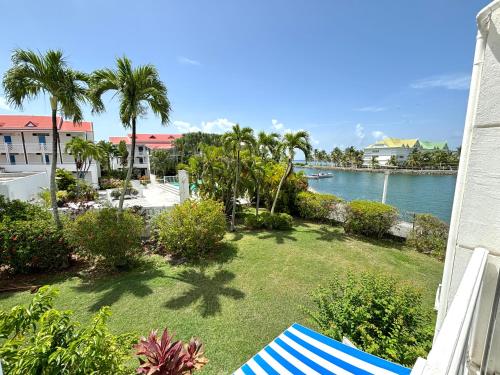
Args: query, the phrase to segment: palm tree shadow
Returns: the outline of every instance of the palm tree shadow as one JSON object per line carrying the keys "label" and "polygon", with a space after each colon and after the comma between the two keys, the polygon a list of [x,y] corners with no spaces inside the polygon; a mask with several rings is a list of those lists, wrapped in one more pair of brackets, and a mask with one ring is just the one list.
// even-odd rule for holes
{"label": "palm tree shadow", "polygon": [[111,306],[119,300],[125,295],[130,293],[137,297],[141,298],[153,293],[153,291],[146,283],[150,280],[161,277],[165,277],[164,273],[160,270],[148,270],[140,273],[132,275],[128,273],[111,278],[102,279],[94,281],[85,282],[75,287],[76,290],[89,293],[98,293],[105,292],[89,307],[89,311],[97,311],[104,306]]}
{"label": "palm tree shadow", "polygon": [[346,240],[346,236],[342,231],[337,228],[325,225],[323,225],[318,229],[314,229],[313,232],[317,234],[319,234],[318,235],[317,239],[323,241],[331,242],[332,241],[344,241]]}
{"label": "palm tree shadow", "polygon": [[234,273],[224,270],[219,270],[211,277],[205,274],[204,270],[198,271],[191,269],[182,272],[177,276],[171,278],[191,285],[192,287],[181,295],[166,302],[164,306],[170,309],[177,310],[199,302],[198,309],[202,317],[213,316],[221,312],[221,297],[228,297],[237,300],[245,298],[245,294],[241,291],[226,285],[235,278]]}
{"label": "palm tree shadow", "polygon": [[274,238],[277,244],[282,244],[286,241],[285,240],[293,241],[297,241],[297,239],[292,234],[294,230],[293,229],[291,230],[284,231],[276,230],[270,231],[263,235],[258,236],[259,239],[265,239]]}

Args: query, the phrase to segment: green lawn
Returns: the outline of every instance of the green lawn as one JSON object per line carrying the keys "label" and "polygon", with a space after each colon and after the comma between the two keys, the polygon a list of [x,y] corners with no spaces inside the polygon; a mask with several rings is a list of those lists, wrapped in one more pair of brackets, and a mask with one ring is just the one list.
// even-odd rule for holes
{"label": "green lawn", "polygon": [[[315,328],[301,310],[300,305],[310,305],[309,293],[320,284],[327,283],[331,275],[345,273],[348,268],[359,270],[371,269],[394,275],[402,279],[409,280],[423,289],[426,304],[432,308],[436,288],[440,280],[443,264],[429,257],[409,250],[392,242],[372,242],[345,236],[342,229],[303,222],[290,232],[244,231],[228,235],[223,255],[217,260],[202,266],[171,266],[158,259],[136,271],[97,278],[83,278],[70,275],[53,282],[61,292],[58,302],[58,308],[74,310],[76,318],[84,322],[101,306],[110,305],[113,313],[109,324],[115,332],[131,331],[145,336],[151,328],[167,327],[177,333],[178,338],[188,339],[194,335],[200,337],[206,345],[206,354],[210,361],[202,373],[209,374],[229,374],[291,324],[297,322]],[[28,292],[13,294],[0,294],[0,310],[20,303],[25,303],[32,297]]]}

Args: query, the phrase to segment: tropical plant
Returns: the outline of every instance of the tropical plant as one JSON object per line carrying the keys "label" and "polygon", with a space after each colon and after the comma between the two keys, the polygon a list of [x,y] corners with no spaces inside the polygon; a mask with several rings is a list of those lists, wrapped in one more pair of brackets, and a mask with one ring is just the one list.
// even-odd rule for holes
{"label": "tropical plant", "polygon": [[259,215],[260,202],[261,198],[261,191],[266,175],[265,161],[261,157],[254,155],[250,154],[243,158],[242,166],[243,174],[249,177],[249,178],[244,179],[244,186],[246,186],[246,190],[250,192],[251,195],[255,197],[255,209],[256,215]]}
{"label": "tropical plant", "polygon": [[430,312],[424,308],[422,295],[421,291],[414,286],[378,272],[349,272],[346,278],[341,278],[334,276],[329,286],[320,288],[312,294],[316,309],[305,309],[311,318],[320,327],[320,332],[339,341],[346,337],[353,342],[356,347],[371,354],[408,366],[412,366],[418,357],[425,357],[432,344],[433,332],[432,318]]}
{"label": "tropical plant", "polygon": [[371,164],[371,168],[377,168],[381,165],[380,164],[378,160],[378,157],[376,156],[372,156],[370,164]]}
{"label": "tropical plant", "polygon": [[416,148],[414,148],[410,153],[405,163],[407,167],[412,168],[420,168],[423,162],[422,159],[422,152],[420,151]]}
{"label": "tropical plant", "polygon": [[150,157],[150,162],[151,170],[155,175],[160,176],[164,176],[176,173],[177,159],[176,155],[170,150],[166,150],[158,149],[153,151]]}
{"label": "tropical plant", "polygon": [[311,220],[326,221],[332,220],[338,205],[342,200],[334,195],[330,194],[321,194],[308,191],[304,191],[297,194],[296,205],[297,205],[300,217]]}
{"label": "tropical plant", "polygon": [[[121,140],[118,145],[117,150],[117,156],[119,157],[120,163],[122,167],[123,168],[127,167],[128,163],[129,153],[127,145],[125,141]],[[125,177],[126,179],[126,174]]]}
{"label": "tropical plant", "polygon": [[79,216],[75,220],[68,223],[64,231],[66,240],[75,248],[76,252],[95,261],[118,268],[128,266],[140,253],[140,242],[144,229],[144,223],[141,217],[125,210],[120,216],[120,220],[117,220],[117,208],[103,208],[98,210],[90,210]]}
{"label": "tropical plant", "polygon": [[223,209],[223,204],[209,199],[204,199],[199,201],[194,201],[188,200],[179,205],[175,206],[171,211],[164,211],[155,218],[154,222],[154,226],[159,243],[170,253],[177,256],[182,256],[191,259],[200,258],[214,250],[218,247],[223,238],[226,231],[226,220]]}
{"label": "tropical plant", "polygon": [[73,174],[69,171],[65,169],[59,168],[56,171],[56,181],[57,189],[60,190],[64,190],[66,191],[71,189],[71,186],[73,186],[76,184],[77,180]]}
{"label": "tropical plant", "polygon": [[4,74],[3,81],[4,94],[8,103],[18,108],[22,108],[23,102],[41,95],[48,95],[51,107],[52,125],[52,145],[50,183],[51,203],[54,219],[58,229],[62,226],[58,213],[56,191],[56,174],[58,146],[59,139],[58,134],[58,112],[61,117],[60,122],[65,118],[71,118],[73,122],[80,123],[83,119],[81,105],[88,102],[87,75],[81,72],[73,70],[69,67],[61,50],[49,50],[44,54],[30,50],[16,49],[12,55],[12,67]]}
{"label": "tropical plant", "polygon": [[98,155],[99,157],[99,161],[103,167],[104,165],[107,172],[108,172],[112,170],[111,164],[112,158],[117,155],[117,148],[113,143],[106,141],[102,140],[97,143],[97,146],[100,151]]}
{"label": "tropical plant", "polygon": [[257,154],[264,160],[272,159],[276,162],[279,162],[281,156],[280,153],[280,135],[277,133],[266,133],[262,131],[257,134]]}
{"label": "tropical plant", "polygon": [[132,334],[116,335],[110,332],[107,323],[110,313],[109,307],[103,307],[93,318],[90,322],[82,326],[72,319],[72,312],[54,309],[54,300],[59,292],[44,285],[37,293],[28,306],[17,305],[9,311],[0,311],[0,356],[5,373],[15,375],[56,375],[117,374],[128,374],[125,364],[130,357],[130,348],[133,342]]}
{"label": "tropical plant", "polygon": [[79,178],[84,179],[93,161],[101,159],[101,149],[92,142],[84,139],[80,137],[74,137],[65,145],[65,152],[70,154],[73,156]]}
{"label": "tropical plant", "polygon": [[243,148],[253,146],[255,142],[252,129],[247,127],[241,128],[238,123],[232,127],[232,131],[228,132],[223,135],[223,143],[232,153],[233,160],[235,165],[234,180],[232,203],[231,221],[230,228],[231,232],[235,230],[235,219],[237,200],[239,198],[238,191],[238,185],[240,177],[241,163],[240,153]]}
{"label": "tropical plant", "polygon": [[336,166],[340,166],[342,162],[343,157],[343,153],[341,149],[339,147],[335,147],[334,150],[333,149],[330,156],[332,163]]}
{"label": "tropical plant", "polygon": [[413,228],[408,238],[409,245],[414,247],[417,251],[437,257],[439,259],[443,260],[446,250],[449,227],[446,223],[429,214],[419,214],[416,215]]}
{"label": "tropical plant", "polygon": [[290,174],[293,170],[293,163],[295,155],[296,149],[301,150],[304,154],[306,159],[308,158],[311,151],[311,146],[308,132],[304,131],[300,131],[293,133],[286,133],[283,138],[282,148],[284,151],[284,155],[287,160],[287,166],[284,173],[281,178],[279,183],[277,189],[271,209],[271,214],[274,214],[275,209],[279,194],[282,186],[285,180]]}
{"label": "tropical plant", "polygon": [[394,225],[397,219],[398,215],[397,209],[391,206],[379,202],[362,200],[353,200],[347,206],[347,212],[344,224],[344,228],[347,233],[361,234],[370,237],[381,238],[388,233],[389,229]]}
{"label": "tropical plant", "polygon": [[159,339],[156,329],[152,331],[147,338],[144,337],[140,339],[139,343],[135,345],[136,354],[139,358],[140,365],[136,372],[137,374],[156,375],[180,375],[191,374],[193,371],[198,370],[206,364],[207,360],[204,356],[204,346],[198,339],[193,338],[186,344],[179,340],[174,342],[173,335],[169,334],[166,327]]}
{"label": "tropical plant", "polygon": [[397,159],[395,155],[391,155],[389,160],[387,164],[387,165],[396,167],[398,164]]}
{"label": "tropical plant", "polygon": [[[124,127],[132,129],[130,156],[127,176],[124,185],[127,186],[132,177],[133,167],[135,156],[136,134],[137,119],[146,115],[148,107],[154,114],[159,116],[163,126],[169,122],[170,105],[167,95],[167,88],[160,79],[157,69],[152,65],[144,65],[133,68],[131,61],[126,57],[116,59],[117,66],[115,70],[111,69],[103,69],[95,71],[92,75],[91,86],[91,96],[95,112],[99,112],[104,111],[104,106],[101,98],[103,94],[109,91],[115,91],[120,99],[120,107],[119,111],[120,119]],[[123,190],[119,203],[119,212],[122,213],[125,194],[125,190]]]}

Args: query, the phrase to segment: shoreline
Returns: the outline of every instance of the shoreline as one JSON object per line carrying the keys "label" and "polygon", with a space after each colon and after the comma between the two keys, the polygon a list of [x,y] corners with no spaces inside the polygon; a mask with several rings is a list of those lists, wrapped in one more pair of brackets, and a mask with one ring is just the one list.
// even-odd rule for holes
{"label": "shoreline", "polygon": [[384,173],[387,171],[393,174],[423,175],[457,175],[458,170],[424,170],[402,169],[389,169],[379,168],[375,169],[371,168],[361,168],[347,167],[329,166],[321,165],[317,166],[307,165],[296,165],[293,167],[298,168],[323,169],[324,170],[336,170],[352,172],[380,173]]}

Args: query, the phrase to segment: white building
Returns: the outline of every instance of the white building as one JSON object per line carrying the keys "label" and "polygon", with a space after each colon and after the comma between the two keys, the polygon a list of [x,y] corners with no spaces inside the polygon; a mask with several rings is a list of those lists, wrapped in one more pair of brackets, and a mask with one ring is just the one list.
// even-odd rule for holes
{"label": "white building", "polygon": [[[52,118],[47,116],[6,115],[0,115],[0,172],[46,172],[50,174],[52,156]],[[57,160],[57,167],[76,173],[76,166],[73,156],[65,152],[66,143],[75,137],[81,137],[90,141],[94,141],[93,126],[92,122],[75,123],[57,118],[60,141],[58,145]],[[98,185],[99,168],[96,162],[92,162],[86,177],[93,185]]]}
{"label": "white building", "polygon": [[[134,168],[138,170],[141,176],[150,176],[150,154],[155,150],[172,150],[175,146],[175,140],[182,137],[182,134],[136,134],[135,158],[134,163]],[[130,154],[132,137],[129,133],[127,137],[109,137],[109,141],[117,147],[121,141],[126,143],[128,151]],[[117,169],[122,168],[121,162],[118,158],[114,158],[112,162],[112,168]]]}
{"label": "white building", "polygon": [[364,149],[363,164],[365,166],[371,166],[373,158],[375,157],[379,165],[383,166],[387,165],[392,157],[395,157],[397,163],[405,162],[410,154],[415,149],[424,152],[432,152],[436,150],[448,150],[448,146],[446,141],[437,142],[418,140],[420,139],[408,139],[390,138],[388,137],[373,144],[368,146]]}

